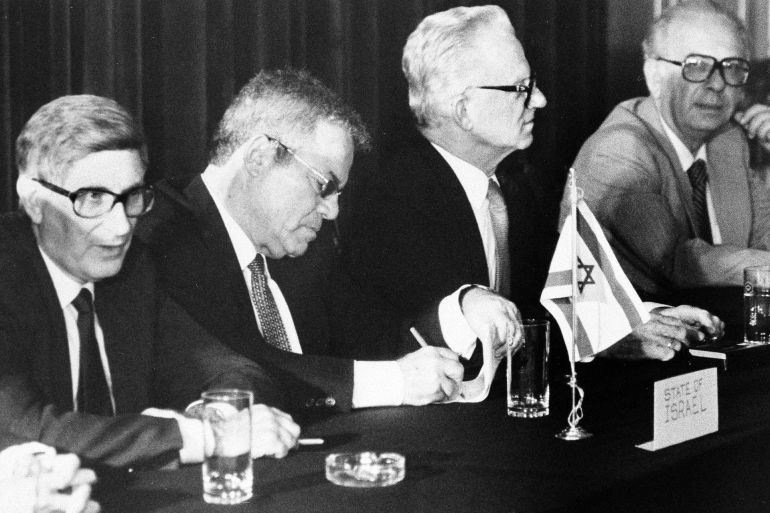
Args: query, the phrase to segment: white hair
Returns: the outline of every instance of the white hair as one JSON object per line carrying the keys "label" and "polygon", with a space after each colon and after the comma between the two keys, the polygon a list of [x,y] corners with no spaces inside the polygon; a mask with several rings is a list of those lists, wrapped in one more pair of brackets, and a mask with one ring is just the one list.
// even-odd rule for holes
{"label": "white hair", "polygon": [[486,32],[498,31],[505,34],[516,35],[506,12],[500,6],[488,5],[472,7],[458,7],[430,15],[421,21],[408,38],[403,50],[402,69],[409,85],[409,104],[418,126],[423,127],[434,125],[443,117],[449,115],[450,99],[468,85],[469,69],[475,56],[469,50],[473,49],[476,35],[482,28]]}

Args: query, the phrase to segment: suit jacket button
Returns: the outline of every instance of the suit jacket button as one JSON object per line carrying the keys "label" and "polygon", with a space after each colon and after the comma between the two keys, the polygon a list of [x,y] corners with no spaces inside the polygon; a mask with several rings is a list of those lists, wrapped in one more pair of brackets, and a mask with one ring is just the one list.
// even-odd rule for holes
{"label": "suit jacket button", "polygon": [[336,400],[332,397],[327,397],[325,400],[325,405],[328,407],[334,407],[336,404]]}
{"label": "suit jacket button", "polygon": [[305,407],[310,408],[312,408],[315,404],[315,402],[313,398],[308,398],[305,404]]}

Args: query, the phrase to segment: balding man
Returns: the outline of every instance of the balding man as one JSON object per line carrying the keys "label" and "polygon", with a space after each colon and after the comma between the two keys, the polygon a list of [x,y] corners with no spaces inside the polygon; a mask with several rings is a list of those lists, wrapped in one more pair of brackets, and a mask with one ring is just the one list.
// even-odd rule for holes
{"label": "balding man", "polygon": [[750,72],[748,39],[745,28],[731,13],[710,2],[684,2],[665,11],[652,25],[644,42],[644,76],[651,96],[628,100],[618,105],[598,130],[583,146],[574,164],[577,181],[628,276],[643,297],[666,297],[688,288],[741,285],[744,266],[770,264],[770,199],[750,168],[747,138],[755,137],[766,149],[770,149],[770,108],[757,104],[741,112],[745,84]]}

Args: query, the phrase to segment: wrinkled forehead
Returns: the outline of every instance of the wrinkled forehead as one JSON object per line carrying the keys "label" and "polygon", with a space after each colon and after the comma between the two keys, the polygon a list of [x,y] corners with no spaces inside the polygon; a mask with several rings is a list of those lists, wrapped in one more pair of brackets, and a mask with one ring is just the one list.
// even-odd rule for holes
{"label": "wrinkled forehead", "polygon": [[681,59],[690,54],[699,54],[712,56],[718,59],[733,57],[748,58],[748,49],[746,49],[731,23],[721,15],[707,13],[699,13],[672,21],[667,28],[662,31],[656,40],[657,52],[665,57],[673,59]]}

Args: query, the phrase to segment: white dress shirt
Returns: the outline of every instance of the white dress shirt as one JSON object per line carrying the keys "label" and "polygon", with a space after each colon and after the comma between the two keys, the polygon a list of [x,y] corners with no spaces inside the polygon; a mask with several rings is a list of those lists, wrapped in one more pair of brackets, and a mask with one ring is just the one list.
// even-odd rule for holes
{"label": "white dress shirt", "polygon": [[[356,361],[354,363],[354,382],[352,398],[353,408],[380,406],[397,406],[402,404],[404,396],[404,380],[398,363],[394,361]],[[202,175],[202,179],[212,197],[222,219],[236,254],[246,284],[251,294],[252,288],[251,272],[248,266],[257,255],[256,248],[237,222],[230,215],[214,193],[220,174],[216,166],[210,165]],[[265,261],[267,283],[273,295],[293,353],[302,353],[302,349],[289,307],[277,283],[271,278],[267,261]],[[261,331],[261,323],[255,307],[251,301],[255,318]]]}
{"label": "white dress shirt", "polygon": [[[675,149],[677,156],[684,171],[686,173],[689,168],[697,159],[701,159],[708,164],[706,149],[705,144],[700,147],[694,156],[684,144],[665,122],[662,117],[660,119],[666,134]],[[721,234],[714,208],[710,188],[710,183],[707,181],[706,192],[707,212],[708,214],[712,237],[712,243],[719,246],[722,242]]]}
{"label": "white dress shirt", "polygon": [[[43,249],[38,247],[53,282],[64,317],[68,342],[72,387],[73,407],[77,412],[77,395],[79,383],[80,344],[79,331],[77,325],[78,313],[72,302],[78,295],[82,288],[89,289],[95,302],[94,283],[81,284],[64,271],[52,260],[48,256]],[[110,395],[113,411],[116,411],[109,364],[105,350],[103,333],[98,318],[98,313],[94,308],[95,334],[97,341],[101,360]]]}

